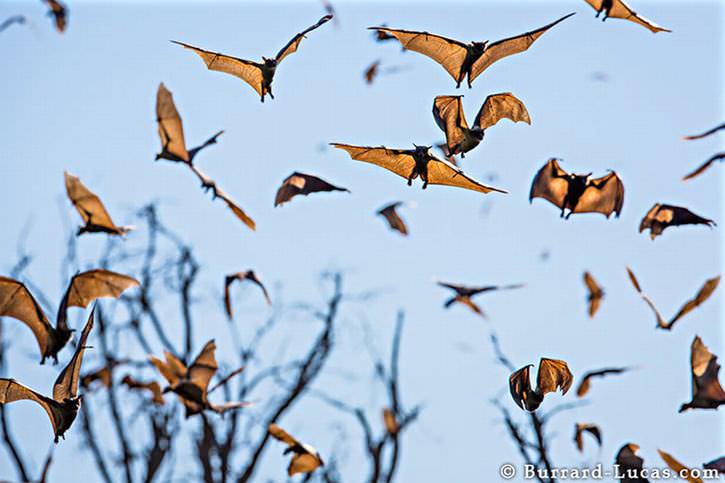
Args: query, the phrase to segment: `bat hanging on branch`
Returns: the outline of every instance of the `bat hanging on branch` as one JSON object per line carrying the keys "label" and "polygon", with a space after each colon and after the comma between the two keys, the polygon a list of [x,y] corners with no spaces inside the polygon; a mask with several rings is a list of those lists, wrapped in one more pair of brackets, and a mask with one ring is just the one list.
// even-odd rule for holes
{"label": "bat hanging on branch", "polygon": [[447,156],[453,156],[459,154],[465,158],[465,153],[475,148],[484,138],[485,130],[506,117],[514,122],[524,122],[530,125],[531,121],[527,110],[523,103],[511,93],[498,93],[487,97],[476,116],[473,127],[469,128],[465,116],[462,104],[462,96],[439,96],[434,99],[433,108],[433,115],[437,125],[446,135]]}
{"label": "bat hanging on branch", "polygon": [[225,277],[224,288],[224,300],[226,313],[230,321],[233,317],[230,288],[234,282],[242,282],[246,280],[258,286],[261,290],[268,305],[272,304],[270,297],[264,285],[253,270],[248,270],[230,274]]}
{"label": "bat hanging on branch", "polygon": [[628,20],[638,24],[648,29],[653,33],[664,32],[671,32],[671,31],[652,22],[636,13],[622,0],[584,0],[597,11],[596,18],[598,18],[603,12],[602,21],[606,21],[609,18],[614,18]]}
{"label": "bat hanging on branch", "polygon": [[602,443],[601,429],[597,425],[584,423],[576,423],[575,428],[574,441],[579,452],[583,452],[584,447],[583,436],[584,433],[589,433],[596,441],[601,449]]}
{"label": "bat hanging on branch", "polygon": [[429,185],[443,185],[461,188],[484,193],[494,191],[506,193],[505,191],[485,185],[467,175],[459,168],[446,161],[439,159],[432,155],[430,146],[418,146],[414,145],[415,149],[410,150],[398,149],[391,149],[384,147],[370,147],[331,143],[333,147],[346,151],[352,159],[378,165],[406,179],[410,187],[413,179],[420,177],[423,182],[423,190]]}
{"label": "bat hanging on branch", "polygon": [[298,473],[310,473],[314,471],[319,467],[324,465],[322,458],[315,448],[307,444],[300,442],[293,437],[276,424],[270,424],[268,428],[269,434],[276,439],[284,443],[288,446],[285,450],[284,454],[292,453],[292,458],[288,467],[288,474],[290,477]]}
{"label": "bat hanging on branch", "polygon": [[409,232],[406,224],[397,212],[397,208],[403,205],[403,202],[394,202],[385,206],[377,211],[377,215],[383,216],[390,228],[398,232],[403,236],[407,236]]}
{"label": "bat hanging on branch", "polygon": [[289,55],[296,52],[301,42],[306,36],[306,34],[316,29],[332,19],[333,15],[325,15],[317,23],[297,34],[280,50],[274,58],[262,57],[262,63],[260,63],[205,50],[188,44],[176,41],[172,42],[191,50],[200,56],[209,70],[218,71],[232,75],[241,79],[252,87],[260,96],[262,103],[268,93],[273,100],[272,84],[277,67],[282,60]]}
{"label": "bat hanging on branch", "polygon": [[514,401],[520,408],[530,412],[535,411],[542,403],[546,394],[561,389],[562,395],[567,393],[573,382],[573,376],[565,361],[545,358],[541,358],[537,378],[537,390],[532,389],[530,378],[530,368],[534,366],[532,363],[514,372],[509,379],[509,386],[511,395]]}
{"label": "bat hanging on branch", "polygon": [[289,201],[294,197],[298,195],[309,195],[310,193],[321,192],[340,191],[349,193],[348,189],[336,186],[329,183],[318,177],[311,175],[298,172],[294,172],[284,180],[276,194],[275,201],[275,207],[279,206]]}
{"label": "bat hanging on branch", "polygon": [[72,331],[67,324],[67,312],[70,307],[86,307],[98,298],[107,297],[119,298],[125,290],[141,285],[138,281],[129,276],[105,270],[98,269],[79,273],[73,276],[60,303],[56,319],[56,327],[52,326],[39,304],[24,284],[11,278],[0,277],[0,316],[12,317],[26,324],[32,331],[37,341],[41,355],[41,365],[49,356],[57,364],[57,354],[70,340]]}
{"label": "bat hanging on branch", "polygon": [[[567,219],[574,213],[600,213],[609,218],[613,212],[619,218],[624,200],[624,185],[616,172],[612,171],[600,178],[591,178],[591,173],[585,175],[571,174],[561,169],[556,158],[551,158],[537,173],[532,184],[529,197],[530,203],[535,197],[543,198],[561,209],[561,217]],[[568,210],[568,214],[564,214]]]}
{"label": "bat hanging on branch", "polygon": [[661,235],[664,230],[671,226],[676,226],[692,224],[696,224],[706,225],[712,228],[716,223],[712,220],[700,216],[692,212],[686,208],[667,204],[655,203],[651,209],[646,214],[641,221],[639,231],[641,233],[646,230],[650,230],[650,237],[653,241],[657,236]]}
{"label": "bat hanging on branch", "polygon": [[53,17],[54,22],[57,29],[59,33],[63,33],[65,31],[67,23],[68,11],[66,6],[57,0],[43,0],[49,8],[48,15],[49,16]]}
{"label": "bat hanging on branch", "polygon": [[695,476],[697,473],[685,466],[671,455],[659,449],[657,449],[660,456],[670,469],[674,471],[679,478],[687,481],[690,483],[703,483],[702,479]]}
{"label": "bat hanging on branch", "polygon": [[718,378],[720,366],[717,362],[717,356],[711,353],[703,343],[699,336],[695,336],[691,346],[692,399],[690,402],[683,404],[678,411],[681,413],[690,409],[716,409],[721,405],[725,404],[725,390],[723,390]]}
{"label": "bat hanging on branch", "polygon": [[630,367],[615,367],[613,368],[606,368],[588,372],[584,374],[580,383],[576,391],[577,398],[583,398],[590,390],[591,381],[595,378],[600,378],[612,375],[621,374],[630,370]]}
{"label": "bat hanging on branch", "polygon": [[86,343],[90,332],[93,329],[95,306],[83,330],[74,354],[67,366],[60,373],[53,386],[53,397],[49,398],[30,389],[12,379],[0,378],[0,405],[22,400],[28,400],[38,403],[47,413],[53,428],[55,436],[54,440],[57,444],[59,439],[64,437],[65,432],[70,428],[76,417],[81,405],[81,398],[78,394],[79,377],[84,352],[87,347]]}
{"label": "bat hanging on branch", "polygon": [[493,63],[505,57],[526,51],[538,38],[551,28],[575,14],[571,13],[539,29],[519,35],[490,43],[488,41],[467,43],[426,32],[392,29],[385,27],[369,27],[378,33],[395,37],[401,44],[404,49],[420,53],[430,58],[442,66],[455,81],[457,89],[466,77],[469,89],[473,81]]}
{"label": "bat hanging on branch", "polygon": [[78,228],[77,236],[87,233],[105,233],[111,235],[123,236],[135,228],[132,226],[117,226],[113,221],[99,197],[88,189],[78,178],[64,171],[65,186],[68,197],[80,215],[85,225]]}
{"label": "bat hanging on branch", "polygon": [[443,282],[436,282],[439,286],[447,288],[455,292],[455,296],[447,300],[444,304],[444,308],[449,308],[454,304],[458,303],[464,305],[477,314],[486,319],[486,316],[479,306],[472,301],[472,297],[482,293],[494,291],[516,289],[524,287],[524,284],[519,284],[500,286],[491,286],[473,287]]}
{"label": "bat hanging on branch", "polygon": [[598,284],[589,272],[584,272],[583,279],[588,291],[587,299],[588,303],[588,313],[590,318],[593,318],[600,306],[605,294],[604,290]]}

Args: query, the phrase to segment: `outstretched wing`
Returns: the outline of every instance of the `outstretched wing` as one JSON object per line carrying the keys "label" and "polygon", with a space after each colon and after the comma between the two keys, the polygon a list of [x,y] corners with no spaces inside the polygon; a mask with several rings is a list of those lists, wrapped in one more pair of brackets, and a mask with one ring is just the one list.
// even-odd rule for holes
{"label": "outstretched wing", "polygon": [[556,159],[552,158],[537,172],[531,186],[529,198],[530,202],[536,197],[543,198],[560,208],[564,208],[563,207],[569,184],[567,179],[568,173],[560,168]]}
{"label": "outstretched wing", "polygon": [[725,129],[725,123],[724,123],[715,127],[700,134],[694,135],[684,136],[683,139],[686,140],[695,140],[703,138],[711,135],[723,129]]}
{"label": "outstretched wing", "polygon": [[265,299],[270,306],[272,303],[266,288],[253,270],[248,270],[246,271],[238,272],[234,274],[226,275],[225,280],[224,295],[225,307],[227,315],[230,320],[233,318],[230,287],[235,281],[240,281],[248,280],[256,285],[261,289]]}
{"label": "outstretched wing", "polygon": [[318,28],[333,18],[333,14],[328,14],[323,17],[316,23],[308,28],[297,34],[280,50],[276,56],[277,63],[279,63],[287,56],[297,51],[299,45],[306,34]]}
{"label": "outstretched wing", "polygon": [[674,471],[679,477],[691,483],[703,483],[703,480],[699,478],[694,476],[690,476],[692,470],[681,463],[671,455],[659,449],[658,448],[658,452],[660,456],[670,469]]}
{"label": "outstretched wing", "polygon": [[602,377],[609,375],[616,374],[620,374],[629,370],[629,367],[615,367],[613,368],[608,368],[592,371],[585,373],[583,377],[581,382],[577,388],[576,395],[580,398],[587,394],[590,388],[591,381],[593,378]]}
{"label": "outstretched wing", "polygon": [[183,161],[189,161],[189,155],[186,149],[182,120],[178,112],[174,103],[172,94],[162,82],[158,87],[157,94],[156,111],[158,127],[158,131],[162,146],[162,151]]}
{"label": "outstretched wing", "polygon": [[268,426],[268,431],[271,436],[280,441],[286,444],[291,447],[299,444],[297,440],[279,426],[273,423]]}
{"label": "outstretched wing", "polygon": [[188,368],[187,379],[200,388],[205,394],[208,389],[209,382],[216,372],[218,367],[215,357],[216,346],[214,340],[210,340],[205,345],[197,357]]}
{"label": "outstretched wing", "polygon": [[522,101],[509,92],[490,95],[485,100],[476,117],[475,124],[482,129],[486,129],[494,125],[500,120],[504,118],[510,119],[514,122],[524,122],[530,125],[531,122],[528,111]]}
{"label": "outstretched wing", "polygon": [[528,365],[514,372],[509,379],[509,385],[510,393],[515,403],[522,409],[524,409],[524,400],[531,391],[530,372],[530,368],[533,365]]}
{"label": "outstretched wing", "polygon": [[55,382],[53,389],[53,399],[62,404],[66,399],[75,398],[78,394],[78,387],[83,356],[85,350],[88,337],[94,325],[95,306],[90,315],[78,341],[75,352],[70,361],[61,372]]}
{"label": "outstretched wing", "polygon": [[573,382],[573,376],[568,367],[567,363],[562,360],[557,360],[541,358],[537,378],[537,390],[543,395],[555,391],[560,388],[563,395],[567,393]]}
{"label": "outstretched wing", "polygon": [[661,314],[647,294],[643,292],[637,278],[631,269],[628,266],[626,269],[631,282],[635,289],[650,308],[655,315],[658,327],[664,328],[668,326],[667,325],[663,318]]}
{"label": "outstretched wing", "polygon": [[377,213],[385,218],[391,229],[396,230],[404,236],[408,236],[408,231],[407,227],[405,223],[402,219],[397,212],[397,207],[401,205],[401,202],[396,202],[388,205],[379,210]]}
{"label": "outstretched wing", "polygon": [[612,6],[608,13],[608,17],[623,19],[636,23],[648,29],[653,33],[662,32],[671,32],[671,30],[664,28],[639,15],[634,11],[622,0],[613,0]]}
{"label": "outstretched wing", "polygon": [[255,230],[256,226],[254,220],[245,213],[231,197],[219,188],[213,180],[206,175],[195,165],[189,165],[190,168],[196,175],[205,187],[212,189],[214,198],[218,198],[225,202],[227,206],[235,215],[239,219],[251,230]]}
{"label": "outstretched wing", "polygon": [[62,414],[55,401],[40,394],[19,383],[12,379],[0,378],[0,404],[5,404],[23,400],[29,400],[37,403],[45,410],[49,417],[55,434],[57,429],[58,423],[62,418]]}
{"label": "outstretched wing", "polygon": [[463,142],[464,138],[464,130],[468,129],[462,104],[462,96],[438,96],[434,99],[433,108],[433,114],[435,121],[438,126],[446,135],[446,142],[448,153],[452,153],[455,147]]}
{"label": "outstretched wing", "polygon": [[119,230],[119,228],[115,225],[105,207],[98,196],[89,190],[78,178],[64,171],[65,184],[68,197],[80,215],[85,224],[91,224],[107,228],[111,230]]}
{"label": "outstretched wing", "polygon": [[694,298],[686,302],[677,313],[670,321],[665,328],[669,329],[680,319],[693,310],[698,307],[708,299],[716,289],[720,280],[720,275],[706,281]]}
{"label": "outstretched wing", "polygon": [[221,130],[208,139],[201,145],[191,149],[188,151],[189,159],[190,163],[198,153],[200,151],[211,145],[216,144],[218,137],[222,135],[225,131]]}
{"label": "outstretched wing", "polygon": [[488,45],[483,54],[473,63],[469,77],[469,81],[471,82],[496,61],[500,60],[508,56],[520,53],[528,50],[533,43],[548,30],[573,15],[575,13],[571,13],[551,23],[536,30],[532,31],[516,36],[494,42]]}
{"label": "outstretched wing", "polygon": [[375,147],[357,146],[335,143],[330,143],[334,147],[346,151],[352,159],[377,165],[386,169],[402,177],[407,179],[415,166],[415,162],[410,150],[391,149],[383,147]]}
{"label": "outstretched wing", "polygon": [[590,180],[574,209],[572,213],[590,213],[595,212],[604,214],[608,219],[613,212],[618,218],[622,209],[624,198],[624,187],[622,181],[614,171],[613,171],[603,177],[592,180]]}
{"label": "outstretched wing", "polygon": [[278,206],[288,201],[296,195],[306,195],[317,192],[342,191],[350,192],[347,189],[333,185],[318,177],[298,172],[295,172],[286,178],[278,190],[275,199],[275,206]]}
{"label": "outstretched wing", "polygon": [[46,350],[50,342],[51,335],[54,330],[39,304],[24,284],[16,280],[5,277],[0,277],[0,316],[5,316],[14,318],[26,324],[32,331],[37,341],[42,356],[46,355]]}
{"label": "outstretched wing", "polygon": [[485,194],[494,191],[502,193],[506,193],[506,191],[486,185],[465,174],[462,170],[449,162],[432,157],[427,166],[428,172],[428,183],[435,185],[442,185],[461,188],[480,192]]}
{"label": "outstretched wing", "polygon": [[720,153],[716,154],[710,158],[704,163],[695,170],[689,173],[683,177],[683,181],[691,179],[701,174],[712,166],[714,163],[725,159],[725,151]]}

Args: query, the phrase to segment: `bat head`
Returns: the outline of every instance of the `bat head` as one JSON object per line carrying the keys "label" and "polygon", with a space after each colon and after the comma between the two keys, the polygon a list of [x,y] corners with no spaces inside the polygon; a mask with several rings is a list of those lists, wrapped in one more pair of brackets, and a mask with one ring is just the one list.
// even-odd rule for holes
{"label": "bat head", "polygon": [[413,144],[416,154],[425,155],[429,155],[432,148],[432,146],[419,146],[415,144]]}
{"label": "bat head", "polygon": [[276,67],[277,63],[276,59],[272,58],[261,57],[265,66],[271,68]]}
{"label": "bat head", "polygon": [[486,49],[488,42],[488,41],[472,41],[471,44],[470,43],[473,53],[478,54],[482,54]]}

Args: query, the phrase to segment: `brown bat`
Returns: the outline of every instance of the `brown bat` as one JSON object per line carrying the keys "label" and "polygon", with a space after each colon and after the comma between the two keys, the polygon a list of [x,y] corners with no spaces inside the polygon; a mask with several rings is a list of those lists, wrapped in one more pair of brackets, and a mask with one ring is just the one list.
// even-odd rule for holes
{"label": "brown bat", "polygon": [[521,288],[525,285],[521,284],[498,286],[487,286],[473,287],[443,282],[437,282],[438,285],[454,291],[456,295],[448,300],[444,303],[444,308],[450,308],[453,304],[458,303],[465,305],[471,310],[485,319],[486,316],[479,306],[472,301],[472,297],[482,293],[493,291],[515,289]]}
{"label": "brown bat", "polygon": [[584,445],[583,438],[583,434],[588,433],[592,435],[601,449],[602,443],[601,429],[597,425],[584,423],[576,423],[575,428],[574,441],[579,452],[583,452]]}
{"label": "brown bat", "polygon": [[139,381],[135,379],[130,375],[125,375],[122,380],[121,383],[128,387],[129,389],[137,391],[146,391],[151,393],[152,397],[152,402],[157,405],[164,405],[165,403],[160,385],[155,381]]}
{"label": "brown bat", "polygon": [[703,483],[702,479],[693,475],[693,471],[689,468],[685,466],[671,455],[659,449],[658,448],[658,452],[660,456],[670,469],[676,473],[680,478],[689,482],[690,483]]}
{"label": "brown bat", "polygon": [[39,304],[24,284],[11,278],[0,277],[0,316],[12,317],[26,324],[32,331],[37,341],[41,355],[41,365],[50,356],[57,364],[57,354],[69,341],[73,331],[67,326],[67,312],[69,307],[86,307],[97,298],[108,297],[118,298],[125,290],[139,285],[138,281],[129,276],[105,270],[90,270],[73,276],[59,306],[56,321],[56,327],[52,326]]}
{"label": "brown bat", "polygon": [[224,290],[224,295],[225,307],[228,318],[232,320],[233,316],[231,300],[230,287],[235,281],[242,282],[247,280],[258,286],[261,290],[268,305],[273,304],[265,287],[253,270],[247,270],[231,274],[230,274],[225,277]]}
{"label": "brown bat", "polygon": [[704,469],[715,470],[720,474],[725,474],[725,456],[724,456],[717,459],[704,464],[703,467]]}
{"label": "brown bat", "polygon": [[43,0],[49,9],[48,16],[52,16],[54,20],[56,28],[60,34],[65,31],[67,23],[68,11],[66,6],[57,0]]}
{"label": "brown bat", "polygon": [[685,136],[683,136],[683,139],[688,141],[701,139],[709,136],[721,130],[725,129],[725,122],[715,127],[700,134]]}
{"label": "brown bat", "polygon": [[26,23],[27,21],[26,17],[22,15],[15,15],[8,18],[0,23],[0,33],[14,24],[22,25]]}
{"label": "brown bat", "polygon": [[283,204],[289,201],[294,197],[298,195],[309,195],[310,193],[321,192],[340,191],[349,193],[348,189],[336,186],[329,183],[318,177],[311,175],[298,172],[294,172],[284,180],[277,192],[275,199],[275,207]]}
{"label": "brown bat", "polygon": [[580,398],[584,396],[589,392],[591,381],[592,379],[604,377],[610,375],[621,374],[630,370],[630,367],[617,367],[613,368],[608,368],[592,371],[585,373],[576,391],[576,395]]}
{"label": "brown bat", "polygon": [[100,382],[105,388],[110,388],[112,383],[112,372],[115,368],[126,364],[129,360],[121,360],[111,359],[103,366],[97,369],[82,375],[80,381],[81,388],[88,391],[95,382]]}
{"label": "brown bat", "polygon": [[[560,216],[567,219],[574,213],[600,213],[609,218],[613,212],[617,218],[620,215],[624,200],[624,186],[616,172],[612,171],[600,178],[591,178],[591,173],[585,175],[571,174],[561,169],[556,158],[551,158],[537,173],[532,183],[529,198],[530,202],[537,197],[545,199],[561,209]],[[569,213],[564,216],[567,209]]]}
{"label": "brown bat", "polygon": [[408,229],[405,223],[398,213],[397,208],[403,205],[403,202],[394,202],[385,206],[377,211],[377,215],[384,217],[391,229],[397,231],[404,236],[408,236]]}
{"label": "brown bat", "polygon": [[561,389],[562,395],[567,393],[573,382],[573,376],[565,361],[545,358],[541,358],[537,378],[537,390],[532,389],[530,378],[530,368],[534,366],[532,363],[514,372],[509,379],[510,393],[515,403],[521,408],[530,412],[535,411],[542,403],[546,394]]}
{"label": "brown bat", "polygon": [[452,186],[484,193],[494,191],[506,193],[506,191],[487,186],[468,176],[460,169],[448,162],[437,158],[430,153],[431,146],[415,146],[414,150],[390,149],[382,146],[374,147],[357,146],[335,143],[331,143],[332,146],[346,151],[352,159],[378,165],[406,179],[409,186],[412,185],[412,180],[420,176],[423,182],[423,189],[427,188],[428,184]]}
{"label": "brown bat", "polygon": [[704,163],[696,169],[683,177],[683,182],[696,177],[701,174],[712,166],[716,162],[722,161],[725,157],[725,152],[721,152],[716,154],[711,157]]}
{"label": "brown bat", "polygon": [[605,294],[604,290],[599,286],[593,277],[589,272],[584,272],[583,279],[588,291],[587,302],[588,300],[588,313],[590,318],[593,318],[600,306],[602,300]]}
{"label": "brown bat", "polygon": [[316,29],[333,18],[333,15],[328,14],[321,18],[317,23],[297,34],[280,50],[274,58],[262,57],[262,63],[260,63],[205,50],[188,44],[176,41],[172,42],[191,50],[200,56],[205,63],[208,69],[218,71],[232,75],[241,79],[252,87],[260,96],[262,103],[268,93],[273,100],[272,84],[277,67],[282,60],[289,55],[296,52],[301,42],[306,36],[306,34]]}
{"label": "brown bat", "polygon": [[383,408],[383,420],[385,428],[388,434],[393,436],[397,435],[400,429],[396,416],[392,409],[388,408]]}
{"label": "brown bat", "polygon": [[692,212],[686,208],[666,204],[656,203],[646,214],[641,221],[639,229],[640,233],[648,229],[650,230],[650,238],[653,240],[658,236],[666,229],[671,226],[677,226],[691,224],[699,224],[706,225],[712,228],[716,223],[712,220],[700,216]]}
{"label": "brown bat", "polygon": [[59,439],[64,437],[65,432],[70,428],[78,413],[81,403],[81,398],[78,394],[79,377],[84,353],[88,336],[93,327],[95,306],[83,330],[74,354],[67,366],[60,373],[54,384],[52,398],[47,397],[28,388],[12,379],[0,378],[0,405],[22,400],[28,400],[38,403],[47,413],[53,428],[55,437],[53,442],[58,443]]}
{"label": "brown bat", "polygon": [[405,66],[393,66],[381,67],[381,60],[377,60],[372,63],[364,70],[363,74],[366,84],[371,85],[374,81],[377,76],[385,74],[393,74],[401,71],[405,69]]}
{"label": "brown bat", "polygon": [[503,58],[526,51],[538,38],[551,28],[575,14],[571,13],[541,28],[519,35],[490,43],[488,41],[467,43],[426,32],[394,29],[383,27],[372,27],[368,29],[395,37],[401,44],[404,49],[420,53],[430,58],[442,66],[455,81],[458,89],[466,77],[469,89],[474,80],[492,64]]}
{"label": "brown bat", "polygon": [[462,96],[438,96],[434,99],[433,108],[433,115],[437,125],[446,135],[447,156],[452,156],[458,154],[463,158],[467,152],[477,147],[484,137],[485,130],[504,118],[510,119],[514,122],[524,122],[530,125],[531,121],[527,110],[523,103],[511,93],[497,93],[487,97],[477,114],[472,128],[468,127],[462,104]]}
{"label": "brown bat", "polygon": [[609,18],[615,18],[627,20],[638,24],[648,29],[653,33],[664,32],[671,32],[671,31],[652,22],[639,15],[635,12],[622,0],[584,0],[597,11],[596,18],[598,18],[600,14],[604,13],[601,21],[605,21]]}
{"label": "brown bat", "polygon": [[709,298],[719,285],[720,276],[715,277],[707,280],[700,289],[693,299],[688,300],[672,318],[669,322],[666,322],[648,295],[643,292],[638,280],[631,269],[627,266],[627,271],[631,282],[635,289],[653,312],[656,318],[658,328],[665,330],[672,330],[673,325],[679,320],[699,306]]}
{"label": "brown bat", "polygon": [[703,343],[699,336],[695,336],[691,346],[692,399],[690,402],[681,405],[679,412],[681,413],[690,409],[717,409],[720,405],[725,404],[725,391],[719,382],[718,377],[720,366],[717,362],[717,356],[711,353]]}
{"label": "brown bat", "polygon": [[113,221],[99,197],[88,189],[78,178],[64,171],[65,184],[67,195],[70,200],[80,215],[84,223],[77,231],[77,236],[87,233],[105,233],[111,235],[123,236],[135,228],[131,226],[117,226]]}
{"label": "brown bat", "polygon": [[285,450],[284,454],[292,453],[292,458],[288,467],[288,474],[290,477],[298,473],[310,473],[314,471],[319,467],[324,465],[322,458],[315,448],[307,444],[300,442],[293,437],[276,424],[270,424],[268,428],[269,434],[276,439],[284,443],[288,446]]}
{"label": "brown bat", "polygon": [[616,456],[615,463],[618,467],[618,473],[624,477],[619,480],[624,483],[647,483],[650,481],[645,478],[641,477],[643,468],[644,460],[635,454],[639,449],[638,445],[632,443],[628,443],[621,447]]}

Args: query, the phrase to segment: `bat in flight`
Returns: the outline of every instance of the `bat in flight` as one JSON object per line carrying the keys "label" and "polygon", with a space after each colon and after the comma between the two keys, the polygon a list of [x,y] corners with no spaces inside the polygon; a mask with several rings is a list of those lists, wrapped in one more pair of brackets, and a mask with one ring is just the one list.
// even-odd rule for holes
{"label": "bat in flight", "polygon": [[156,405],[164,405],[165,403],[160,385],[155,381],[140,381],[134,378],[130,375],[125,375],[120,382],[131,390],[138,391],[145,391],[151,393],[152,397],[152,402]]}
{"label": "bat in flight", "polygon": [[81,388],[89,391],[94,383],[98,382],[103,386],[110,389],[112,382],[112,371],[116,368],[124,365],[130,362],[128,359],[110,359],[101,367],[86,373],[81,376],[80,381]]}
{"label": "bat in flight", "polygon": [[14,24],[22,25],[26,23],[27,21],[26,17],[22,15],[15,15],[8,18],[0,23],[0,33]]}
{"label": "bat in flight", "polygon": [[488,41],[467,43],[426,32],[394,29],[381,26],[368,28],[379,33],[395,37],[405,50],[411,50],[427,56],[442,66],[455,81],[458,89],[466,77],[469,89],[473,81],[493,63],[505,57],[526,51],[538,38],[551,28],[575,14],[571,13],[541,28],[519,35],[490,43]]}
{"label": "bat in flight", "polygon": [[576,390],[576,394],[578,398],[582,398],[589,392],[592,379],[605,377],[611,375],[621,374],[630,370],[630,367],[615,367],[611,368],[606,368],[588,372],[584,374],[581,381]]}
{"label": "bat in flight", "polygon": [[600,286],[589,272],[584,272],[583,277],[588,293],[587,297],[588,305],[588,313],[590,318],[593,318],[596,313],[597,312],[604,297],[605,293],[601,286]]}
{"label": "bat in flight", "polygon": [[310,473],[314,471],[319,467],[324,465],[322,458],[315,448],[307,444],[300,442],[293,437],[276,424],[269,424],[268,431],[271,436],[287,445],[284,454],[292,453],[292,458],[288,467],[288,474],[290,477],[298,473]]}
{"label": "bat in flight", "polygon": [[644,460],[636,454],[640,447],[633,443],[627,443],[621,447],[616,456],[615,463],[619,468],[618,473],[627,477],[621,479],[622,482],[633,483],[646,483],[650,482],[646,478],[640,477],[643,471]]}
{"label": "bat in flight", "polygon": [[695,297],[687,301],[673,317],[669,321],[665,321],[661,314],[648,295],[644,293],[638,280],[631,269],[627,266],[627,271],[631,282],[637,292],[650,308],[656,317],[657,326],[655,327],[666,330],[671,330],[674,324],[709,299],[718,286],[720,280],[720,276],[715,277],[707,280],[699,290]]}
{"label": "bat in flight", "polygon": [[49,16],[53,17],[56,28],[60,34],[65,31],[67,23],[68,11],[66,6],[57,0],[43,0],[49,9],[48,14]]}
{"label": "bat in flight", "polygon": [[203,149],[208,146],[217,143],[217,138],[225,131],[220,131],[199,146],[187,151],[185,143],[182,120],[175,106],[171,92],[161,83],[158,88],[157,95],[156,111],[158,127],[158,131],[162,146],[162,152],[156,155],[156,160],[163,159],[184,164],[196,175],[205,191],[211,190],[214,198],[221,199],[240,221],[252,230],[256,227],[254,220],[246,214],[232,198],[218,187],[216,183],[201,171],[193,162],[194,157]]}
{"label": "bat in flight", "polygon": [[670,454],[658,449],[658,452],[660,456],[670,469],[676,473],[680,478],[689,482],[690,483],[703,483],[703,480],[695,475],[697,474],[684,465]]}
{"label": "bat in flight", "polygon": [[33,296],[25,284],[11,278],[0,277],[0,315],[15,318],[28,326],[36,338],[41,356],[41,365],[50,357],[57,363],[57,354],[70,340],[73,330],[67,326],[67,312],[70,307],[86,307],[97,298],[108,297],[119,298],[125,290],[140,285],[138,281],[129,276],[105,270],[98,269],[79,273],[73,276],[60,303],[56,319],[56,327],[52,326],[40,305]]}
{"label": "bat in flight", "polygon": [[277,67],[282,60],[289,55],[296,52],[301,42],[306,36],[306,34],[316,29],[332,19],[333,15],[328,14],[321,18],[318,22],[294,36],[277,54],[274,58],[262,57],[262,62],[260,63],[205,50],[188,44],[176,41],[172,42],[191,50],[200,56],[209,70],[218,71],[232,75],[241,79],[252,87],[261,97],[263,103],[267,93],[273,100],[272,84]]}
{"label": "bat in flight", "polygon": [[365,69],[363,73],[363,77],[367,85],[372,85],[374,81],[379,75],[383,75],[394,74],[405,70],[405,66],[396,65],[383,67],[381,66],[382,64],[380,60],[377,60],[372,63]]}
{"label": "bat in flight", "polygon": [[719,125],[702,133],[694,135],[683,136],[683,139],[688,141],[701,139],[709,136],[716,133],[721,130],[725,129],[725,122]]}
{"label": "bat in flight", "polygon": [[285,179],[277,191],[275,199],[275,207],[279,206],[289,201],[294,197],[298,195],[307,195],[317,192],[327,192],[334,191],[349,192],[348,189],[333,185],[318,177],[300,172],[294,172]]}
{"label": "bat in flight", "polygon": [[522,288],[524,284],[519,284],[500,286],[487,286],[473,287],[443,282],[436,282],[439,286],[447,288],[454,291],[455,295],[449,299],[444,304],[444,308],[449,308],[454,304],[458,303],[464,305],[481,317],[486,318],[485,314],[479,306],[473,302],[472,297],[482,293],[500,290],[505,290]]}
{"label": "bat in flight", "polygon": [[415,149],[410,150],[386,148],[382,146],[376,147],[357,146],[335,143],[330,143],[334,147],[346,151],[352,159],[378,165],[406,179],[409,186],[415,178],[420,177],[423,182],[422,188],[426,189],[428,185],[443,185],[461,188],[484,193],[494,191],[506,193],[506,191],[485,185],[465,174],[461,169],[446,161],[439,159],[432,155],[430,146],[414,146]]}
{"label": "bat in flight", "polygon": [[641,221],[639,231],[641,233],[646,230],[650,230],[650,238],[653,240],[658,236],[662,234],[664,230],[671,226],[676,226],[692,224],[697,225],[697,224],[706,225],[712,228],[716,223],[712,220],[700,216],[692,212],[686,208],[667,204],[655,203],[651,209],[646,214]]}
{"label": "bat in flight", "polygon": [[596,441],[600,449],[602,445],[602,440],[601,429],[597,425],[584,423],[576,423],[575,428],[574,441],[579,452],[583,452],[584,447],[584,443],[583,438],[584,433],[589,433]]}
{"label": "bat in flight", "polygon": [[69,199],[80,215],[84,223],[77,231],[77,236],[87,233],[105,233],[111,235],[123,236],[135,228],[132,226],[119,226],[114,223],[102,202],[98,196],[87,188],[77,177],[65,172],[64,174],[66,191]]}
{"label": "bat in flight", "polygon": [[[561,209],[561,217],[567,219],[574,213],[600,213],[609,218],[613,212],[617,218],[620,215],[624,200],[624,185],[616,172],[612,171],[600,178],[591,178],[591,173],[585,175],[571,174],[565,171],[560,167],[556,158],[551,158],[537,173],[532,184],[529,197],[530,202],[537,197],[545,199]],[[568,210],[568,214],[564,214]]]}
{"label": "bat in flight", "polygon": [[258,286],[261,290],[268,305],[272,303],[266,288],[253,270],[247,270],[228,275],[225,277],[224,288],[224,295],[225,309],[229,320],[233,320],[233,315],[232,308],[230,288],[234,282],[239,282],[248,281]]}
{"label": "bat in flight", "polygon": [[719,381],[718,377],[720,366],[717,362],[717,356],[711,353],[703,343],[699,336],[695,336],[691,346],[692,397],[691,401],[681,405],[679,412],[681,413],[690,409],[716,409],[721,405],[725,404],[725,393]]}
{"label": "bat in flight", "polygon": [[409,232],[406,224],[397,211],[398,208],[404,204],[399,201],[388,204],[377,211],[376,215],[382,216],[386,221],[391,229],[398,232],[403,236],[407,236]]}
{"label": "bat in flight", "polygon": [[437,96],[434,100],[432,112],[436,123],[446,136],[447,157],[459,154],[463,158],[467,152],[477,147],[484,137],[485,130],[504,118],[510,119],[514,122],[524,122],[530,125],[531,121],[527,110],[523,103],[511,93],[500,93],[487,96],[476,117],[472,128],[468,127],[462,104],[462,96]]}
{"label": "bat in flight", "polygon": [[653,33],[664,32],[671,32],[671,31],[654,23],[639,15],[634,11],[622,0],[584,0],[597,11],[596,18],[598,18],[603,12],[602,21],[606,21],[608,17],[627,20],[638,24],[648,29]]}
{"label": "bat in flight", "polygon": [[539,408],[547,393],[555,392],[560,388],[563,396],[567,393],[573,382],[573,376],[565,361],[545,358],[541,358],[537,378],[537,390],[532,389],[530,378],[530,368],[534,366],[532,363],[514,372],[509,379],[509,386],[511,395],[515,403],[521,408],[527,411],[532,412]]}
{"label": "bat in flight", "polygon": [[80,370],[88,336],[93,327],[95,306],[83,330],[74,354],[67,366],[61,371],[54,384],[52,398],[47,397],[28,388],[12,379],[0,378],[0,405],[22,400],[28,400],[38,403],[47,413],[53,428],[55,437],[54,442],[58,443],[59,439],[64,437],[65,432],[70,428],[76,417],[81,405],[81,397],[78,392]]}

